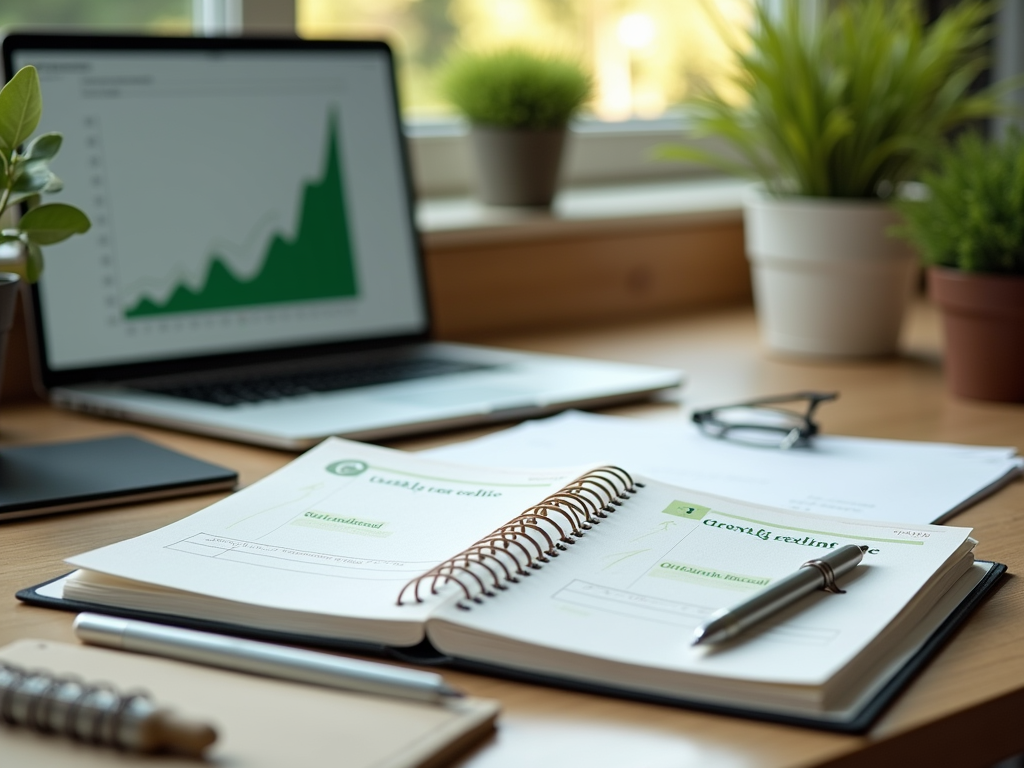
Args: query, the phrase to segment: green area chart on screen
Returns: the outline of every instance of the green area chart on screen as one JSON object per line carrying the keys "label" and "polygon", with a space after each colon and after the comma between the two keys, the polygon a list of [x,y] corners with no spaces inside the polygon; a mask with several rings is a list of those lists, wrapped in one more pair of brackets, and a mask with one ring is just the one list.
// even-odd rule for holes
{"label": "green area chart on screen", "polygon": [[321,299],[353,297],[358,293],[349,229],[346,213],[336,118],[332,115],[328,122],[328,138],[323,171],[320,179],[304,186],[295,237],[289,240],[277,233],[270,238],[262,264],[254,276],[248,279],[238,278],[220,255],[212,254],[202,285],[196,290],[182,283],[176,285],[168,298],[162,302],[144,297],[124,311],[125,318],[134,318],[250,306],[265,305]]}

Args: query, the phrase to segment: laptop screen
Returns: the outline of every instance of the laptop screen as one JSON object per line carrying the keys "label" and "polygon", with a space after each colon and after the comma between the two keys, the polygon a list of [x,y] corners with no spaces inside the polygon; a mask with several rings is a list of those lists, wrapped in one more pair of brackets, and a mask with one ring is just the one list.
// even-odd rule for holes
{"label": "laptop screen", "polygon": [[380,44],[252,46],[200,41],[115,43],[89,49],[86,37],[69,47],[32,46],[30,37],[17,38],[9,57],[14,70],[31,63],[39,70],[44,105],[39,131],[62,131],[65,140],[52,168],[65,183],[65,191],[48,199],[82,207],[94,224],[90,232],[44,250],[47,264],[36,295],[46,367],[53,372],[425,334],[428,320],[401,141],[389,49]]}

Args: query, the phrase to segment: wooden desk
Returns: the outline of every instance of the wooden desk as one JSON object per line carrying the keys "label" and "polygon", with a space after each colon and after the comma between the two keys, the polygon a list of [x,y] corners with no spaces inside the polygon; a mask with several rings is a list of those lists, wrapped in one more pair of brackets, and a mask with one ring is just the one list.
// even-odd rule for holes
{"label": "wooden desk", "polygon": [[[670,767],[925,765],[985,766],[1024,749],[1020,715],[1024,708],[1024,592],[1018,577],[1011,576],[866,737],[839,736],[453,673],[450,681],[473,694],[498,698],[505,704],[498,733],[459,765],[475,768],[541,766],[557,761],[565,765]],[[746,309],[648,322],[626,327],[492,340],[517,347],[678,366],[691,373],[684,403],[645,404],[614,411],[645,418],[681,418],[689,407],[799,389],[837,389],[843,395],[820,412],[825,429],[831,433],[1024,447],[1024,406],[963,402],[946,395],[941,378],[935,317],[924,307],[917,307],[908,329],[905,357],[860,363],[797,363],[767,359],[759,350],[752,314]],[[12,592],[65,571],[61,558],[165,525],[214,501],[215,495],[0,525],[0,644],[25,636],[71,641],[71,615],[16,604]],[[240,469],[243,483],[249,483],[287,462],[292,455],[58,412],[40,404],[0,410],[0,440],[6,444],[48,441],[134,431],[159,443]],[[1008,563],[1011,574],[1024,572],[1024,483],[1015,483],[956,518],[956,524],[975,526],[979,556]],[[479,431],[401,442],[398,446],[413,449],[477,435]]]}

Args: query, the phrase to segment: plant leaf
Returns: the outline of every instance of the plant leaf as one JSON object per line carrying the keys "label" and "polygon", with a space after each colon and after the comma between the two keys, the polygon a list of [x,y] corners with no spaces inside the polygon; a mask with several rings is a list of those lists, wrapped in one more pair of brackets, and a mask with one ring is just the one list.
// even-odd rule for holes
{"label": "plant leaf", "polygon": [[656,159],[670,160],[680,162],[696,162],[712,166],[732,175],[744,176],[756,176],[756,171],[740,162],[731,161],[720,155],[700,148],[687,145],[662,145],[654,148],[653,155]]}
{"label": "plant leaf", "polygon": [[[36,200],[35,206],[41,198],[39,192],[31,191],[24,191],[22,192],[15,192],[10,195],[8,199],[9,206],[26,201]],[[29,207],[36,207],[30,203]]]}
{"label": "plant leaf", "polygon": [[62,134],[55,132],[50,132],[39,135],[30,142],[25,151],[24,156],[26,160],[50,160],[56,155],[60,148],[62,143]]}
{"label": "plant leaf", "polygon": [[14,164],[12,191],[20,193],[27,192],[31,193],[42,191],[54,176],[48,165],[48,160],[40,160],[30,161],[18,160]]}
{"label": "plant leaf", "polygon": [[8,201],[9,205],[8,208],[18,203],[25,203],[28,208],[33,208],[38,206],[41,202],[41,195],[37,192],[26,191],[22,192],[12,193],[9,197]]}
{"label": "plant leaf", "polygon": [[42,112],[42,102],[37,70],[31,66],[26,66],[17,72],[0,92],[0,152],[9,156],[33,133],[37,126]]}
{"label": "plant leaf", "polygon": [[48,167],[49,160],[35,160],[26,162],[20,159],[14,163],[15,173],[15,179],[11,187],[11,193],[8,199],[8,204],[13,204],[42,193],[52,193],[62,191],[63,183]]}
{"label": "plant leaf", "polygon": [[25,272],[25,278],[28,283],[33,283],[37,282],[43,270],[43,258],[41,250],[35,243],[30,242],[26,245]]}
{"label": "plant leaf", "polygon": [[87,216],[81,211],[73,206],[57,203],[52,203],[39,206],[28,211],[21,217],[18,227],[28,238],[30,245],[46,245],[60,242],[75,234],[80,234],[88,231],[91,225]]}

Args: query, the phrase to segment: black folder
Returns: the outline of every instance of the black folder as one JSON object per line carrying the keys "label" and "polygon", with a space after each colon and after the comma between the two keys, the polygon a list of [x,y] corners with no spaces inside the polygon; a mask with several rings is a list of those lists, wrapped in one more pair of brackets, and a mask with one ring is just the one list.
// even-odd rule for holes
{"label": "black folder", "polygon": [[232,470],[190,457],[139,438],[127,435],[80,441],[0,448],[0,521],[192,494],[233,489],[237,482],[237,473]]}
{"label": "black folder", "polygon": [[64,576],[18,591],[16,597],[27,604],[73,612],[87,611],[278,643],[294,644],[331,650],[379,656],[407,663],[443,667],[535,684],[732,716],[848,734],[864,733],[895,700],[901,692],[956,633],[959,628],[997,586],[1007,569],[1004,564],[976,560],[976,565],[988,566],[985,575],[893,677],[849,719],[840,720],[783,714],[735,705],[721,705],[672,696],[657,695],[604,685],[598,681],[585,681],[529,672],[447,656],[434,649],[428,641],[406,648],[260,629],[239,625],[179,617],[166,614],[113,608],[40,594],[39,590]]}

